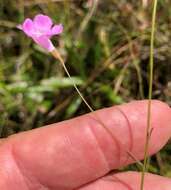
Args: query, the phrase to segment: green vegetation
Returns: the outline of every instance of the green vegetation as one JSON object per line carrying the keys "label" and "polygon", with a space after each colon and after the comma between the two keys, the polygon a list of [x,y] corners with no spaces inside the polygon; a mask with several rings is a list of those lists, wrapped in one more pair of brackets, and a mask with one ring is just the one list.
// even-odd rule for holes
{"label": "green vegetation", "polygon": [[[120,104],[135,99],[139,99],[148,98],[148,91],[149,71],[148,67],[149,61],[151,22],[152,4],[142,5],[141,1],[125,0],[112,0],[98,1],[92,6],[87,4],[87,0],[0,0],[0,113],[0,130],[1,138],[18,132],[27,130],[80,115],[89,111],[76,92],[60,64],[18,30],[15,26],[20,23],[27,17],[33,17],[38,13],[43,13],[51,16],[56,23],[62,22],[65,30],[62,35],[53,40],[54,42],[65,59],[67,67],[74,81],[82,92],[89,103],[94,109],[98,109],[116,104]],[[171,105],[171,8],[169,0],[159,0],[158,4],[157,21],[157,30],[155,36],[153,95],[154,98],[164,101]],[[171,145],[169,144],[159,153],[152,157],[149,171],[167,176],[171,176]],[[136,169],[134,164],[128,168]]]}

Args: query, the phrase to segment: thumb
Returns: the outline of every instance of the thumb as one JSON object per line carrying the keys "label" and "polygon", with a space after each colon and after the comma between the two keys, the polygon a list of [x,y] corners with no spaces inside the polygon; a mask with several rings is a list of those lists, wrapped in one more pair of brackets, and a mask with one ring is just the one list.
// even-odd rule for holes
{"label": "thumb", "polygon": [[[81,188],[78,189],[81,190],[115,190],[113,189],[120,190],[140,190],[141,177],[141,173],[135,172],[122,172],[124,173],[119,173],[114,175],[110,175],[106,177],[100,179],[95,182],[92,183]],[[153,175],[148,173],[145,177],[144,190],[170,190],[171,188],[171,179],[163,177],[157,175]]]}

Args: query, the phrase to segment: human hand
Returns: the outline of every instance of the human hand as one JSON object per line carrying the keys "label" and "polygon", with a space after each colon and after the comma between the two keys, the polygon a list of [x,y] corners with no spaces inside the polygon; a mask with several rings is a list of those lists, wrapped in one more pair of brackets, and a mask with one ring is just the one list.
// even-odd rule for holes
{"label": "human hand", "polygon": [[[136,161],[128,156],[127,150],[131,152],[137,159],[142,160],[144,153],[144,147],[146,126],[147,106],[147,101],[135,101],[130,103],[101,110],[73,119],[30,131],[21,133],[0,141],[0,189],[5,190],[71,190],[75,189],[80,190],[140,190],[140,181],[141,175],[137,172],[125,172],[107,175],[111,170],[120,168]],[[171,136],[171,109],[164,103],[157,101],[152,101],[152,126],[153,130],[150,141],[149,152],[151,156],[162,148]],[[171,179],[166,178],[146,173],[144,190],[171,190]],[[109,130],[111,131],[112,135],[110,135]],[[107,131],[104,126],[108,129]]]}

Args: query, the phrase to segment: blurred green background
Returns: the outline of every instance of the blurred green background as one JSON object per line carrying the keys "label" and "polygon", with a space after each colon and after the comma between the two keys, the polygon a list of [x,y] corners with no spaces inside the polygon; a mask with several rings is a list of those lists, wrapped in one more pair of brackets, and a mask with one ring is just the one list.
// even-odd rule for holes
{"label": "blurred green background", "polygon": [[[64,32],[60,37],[53,38],[53,42],[58,48],[65,60],[67,67],[75,82],[78,86],[91,106],[95,109],[99,109],[105,107],[130,101],[134,99],[143,99],[148,97],[148,70],[152,1],[148,0],[134,1],[136,0],[77,0],[0,0],[0,114],[0,134],[2,138],[18,132],[28,130],[83,114],[89,111],[77,94],[74,89],[72,83],[67,77],[60,64],[52,57],[29,39],[20,31],[15,26],[23,21],[27,17],[33,18],[36,14],[41,13],[46,14],[52,17],[55,23],[63,23],[64,27]],[[170,0],[159,0],[157,19],[157,28],[155,40],[155,60],[153,88],[153,98],[164,101],[171,105],[171,11]],[[171,151],[171,145],[168,145],[158,154],[152,158],[152,162],[150,166],[150,171],[171,177],[171,159],[170,155]]]}

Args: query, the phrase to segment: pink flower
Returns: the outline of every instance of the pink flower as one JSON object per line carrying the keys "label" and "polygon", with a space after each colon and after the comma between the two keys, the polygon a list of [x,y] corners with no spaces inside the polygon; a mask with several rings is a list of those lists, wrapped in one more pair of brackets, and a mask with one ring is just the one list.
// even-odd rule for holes
{"label": "pink flower", "polygon": [[63,32],[63,28],[62,24],[56,25],[53,26],[53,23],[50,17],[47,16],[42,14],[39,14],[35,16],[33,20],[32,20],[29,18],[25,19],[25,20],[22,25],[19,25],[18,28],[22,30],[27,36],[31,38],[39,45],[50,52],[54,50],[55,48],[52,43],[50,39],[52,36],[61,34]]}

